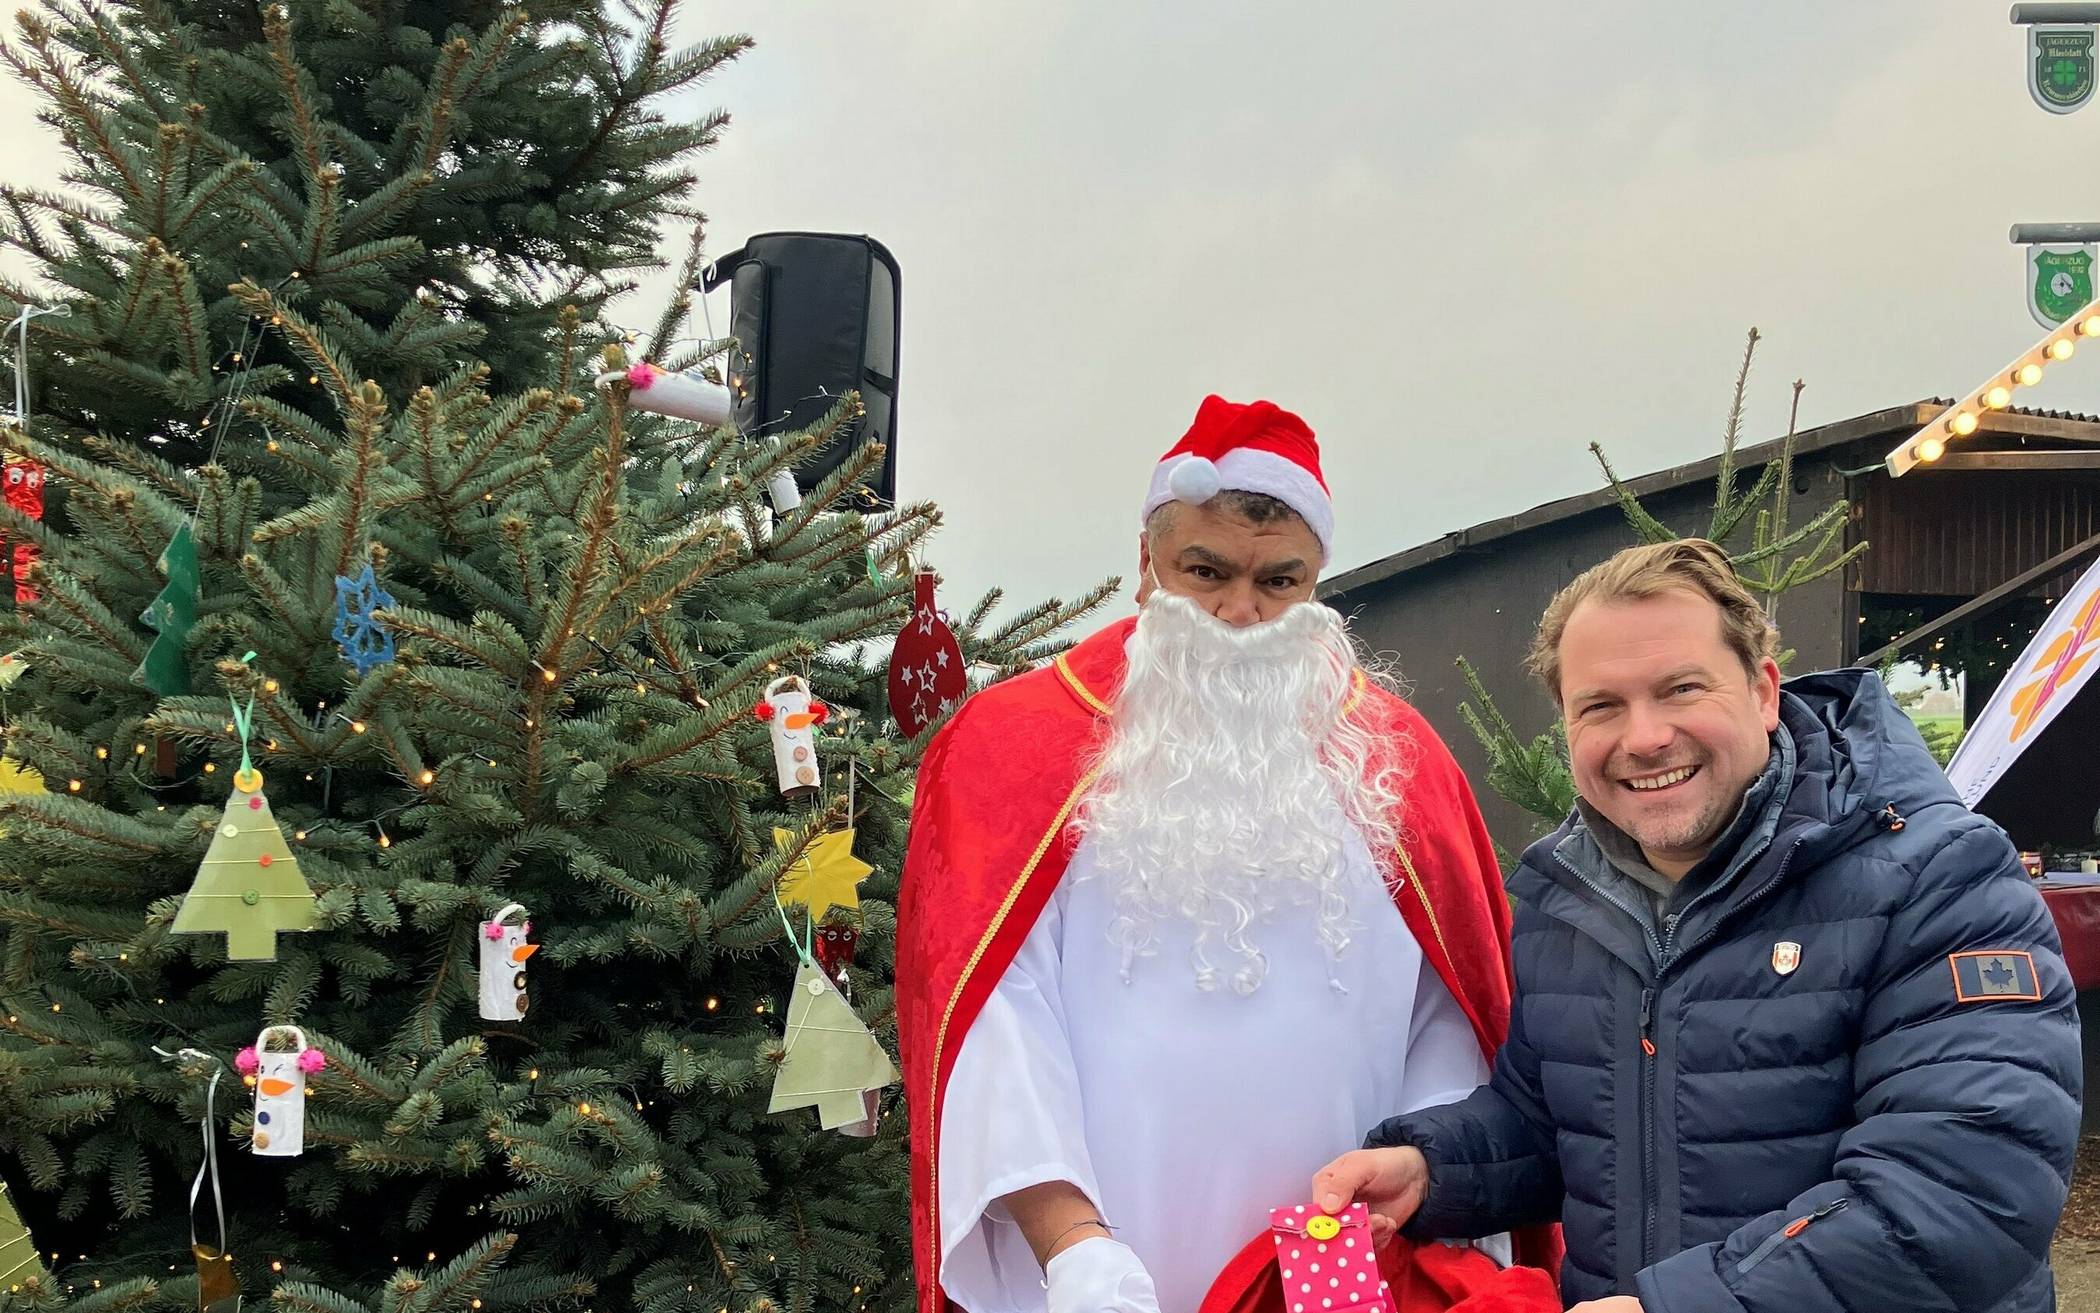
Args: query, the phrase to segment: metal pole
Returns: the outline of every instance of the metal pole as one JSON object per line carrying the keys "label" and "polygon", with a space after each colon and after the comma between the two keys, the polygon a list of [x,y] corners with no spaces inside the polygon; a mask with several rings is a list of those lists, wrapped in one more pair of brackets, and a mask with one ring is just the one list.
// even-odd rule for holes
{"label": "metal pole", "polygon": [[2011,6],[2010,19],[2014,25],[2049,24],[2089,24],[2100,23],[2100,3],[2017,3]]}
{"label": "metal pole", "polygon": [[2024,245],[2057,243],[2070,244],[2085,244],[2100,243],[2100,222],[2058,222],[2054,223],[2025,223],[2012,225],[2009,235],[2011,243]]}

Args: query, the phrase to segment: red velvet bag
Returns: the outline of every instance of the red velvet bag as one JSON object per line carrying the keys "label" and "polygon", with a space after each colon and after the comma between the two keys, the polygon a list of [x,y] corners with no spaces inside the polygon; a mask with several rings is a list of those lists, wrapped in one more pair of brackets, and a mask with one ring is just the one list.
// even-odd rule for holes
{"label": "red velvet bag", "polygon": [[[1505,1269],[1476,1249],[1433,1242],[1420,1244],[1397,1238],[1377,1252],[1378,1272],[1398,1313],[1560,1313],[1563,1307],[1553,1277],[1541,1268],[1517,1266]],[[1297,1309],[1286,1295],[1277,1234],[1273,1228],[1256,1237],[1223,1268],[1202,1303],[1200,1313],[1342,1313],[1342,1303],[1323,1308],[1300,1290]]]}

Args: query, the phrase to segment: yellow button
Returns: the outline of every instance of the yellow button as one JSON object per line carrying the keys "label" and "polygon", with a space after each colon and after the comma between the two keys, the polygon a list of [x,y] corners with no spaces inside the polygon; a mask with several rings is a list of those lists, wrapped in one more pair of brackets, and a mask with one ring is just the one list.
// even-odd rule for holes
{"label": "yellow button", "polygon": [[1341,1224],[1335,1217],[1323,1214],[1314,1217],[1306,1223],[1306,1234],[1313,1239],[1323,1241],[1332,1239],[1338,1235],[1341,1229]]}

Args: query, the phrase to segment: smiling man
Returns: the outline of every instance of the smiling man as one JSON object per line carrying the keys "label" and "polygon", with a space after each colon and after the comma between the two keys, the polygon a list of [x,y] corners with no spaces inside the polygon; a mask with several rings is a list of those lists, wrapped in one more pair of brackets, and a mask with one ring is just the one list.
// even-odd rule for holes
{"label": "smiling man", "polygon": [[1562,708],[1579,803],[1566,825],[1528,850],[1514,879],[1517,1006],[1492,1081],[1460,1104],[1391,1119],[1314,1180],[1315,1200],[1332,1209],[1354,1197],[1416,1236],[1466,1236],[1559,1216],[1569,1244],[1562,1289],[1587,1313],[1850,1313],[1897,1309],[2030,1313],[2056,1306],[2046,1253],[2064,1201],[2079,1121],[2080,1046],[2073,996],[2054,927],[2003,832],[1962,807],[1923,742],[1872,672],[1852,669],[1780,682],[1777,633],[1718,546],[1691,540],[1629,549],[1578,578],[1547,607],[1532,653],[1532,666]]}
{"label": "smiling man", "polygon": [[[914,1232],[922,1313],[1197,1313],[1199,1306],[1288,1312],[1278,1289],[1268,1210],[1301,1202],[1307,1177],[1387,1112],[1442,1103],[1480,1085],[1507,1023],[1508,910],[1491,846],[1464,778],[1425,721],[1364,673],[1339,615],[1313,598],[1333,518],[1312,431],[1269,402],[1240,405],[1212,397],[1155,471],[1141,512],[1139,618],[1111,625],[1047,667],[977,693],[932,741],[920,771],[899,909],[898,1014],[911,1111]],[[1464,1254],[1493,1279],[1548,1280]],[[1518,1239],[1521,1252],[1547,1257],[1545,1234]]]}

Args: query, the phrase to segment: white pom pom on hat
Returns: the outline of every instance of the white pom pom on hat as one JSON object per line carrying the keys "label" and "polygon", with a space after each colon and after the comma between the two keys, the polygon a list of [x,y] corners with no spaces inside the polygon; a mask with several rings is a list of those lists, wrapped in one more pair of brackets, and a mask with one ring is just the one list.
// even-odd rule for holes
{"label": "white pom pom on hat", "polygon": [[1267,401],[1234,404],[1214,395],[1204,400],[1189,431],[1156,465],[1141,516],[1141,525],[1168,500],[1200,506],[1227,490],[1260,493],[1282,502],[1304,519],[1320,543],[1323,557],[1332,554],[1333,504],[1321,473],[1317,439],[1301,418]]}
{"label": "white pom pom on hat", "polygon": [[1167,475],[1167,488],[1173,499],[1187,504],[1198,505],[1208,502],[1223,490],[1222,476],[1215,462],[1205,457],[1192,456],[1173,463]]}

